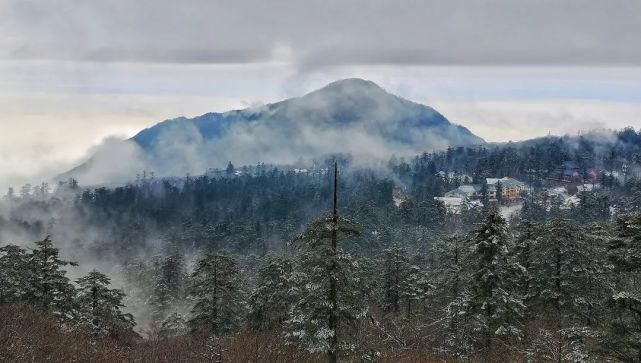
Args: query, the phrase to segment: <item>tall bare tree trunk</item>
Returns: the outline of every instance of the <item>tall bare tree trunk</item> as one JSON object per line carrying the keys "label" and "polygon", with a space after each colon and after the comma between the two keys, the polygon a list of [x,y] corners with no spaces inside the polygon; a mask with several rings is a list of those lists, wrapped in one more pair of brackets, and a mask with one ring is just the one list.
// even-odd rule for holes
{"label": "tall bare tree trunk", "polygon": [[336,279],[337,251],[337,238],[338,220],[337,203],[338,181],[338,173],[337,160],[334,163],[334,176],[333,199],[332,225],[331,242],[331,258],[332,260],[330,266],[330,289],[329,296],[331,307],[329,319],[329,328],[333,335],[331,340],[328,354],[329,362],[334,363],[337,361],[338,341],[338,331],[337,327],[338,321],[337,283]]}

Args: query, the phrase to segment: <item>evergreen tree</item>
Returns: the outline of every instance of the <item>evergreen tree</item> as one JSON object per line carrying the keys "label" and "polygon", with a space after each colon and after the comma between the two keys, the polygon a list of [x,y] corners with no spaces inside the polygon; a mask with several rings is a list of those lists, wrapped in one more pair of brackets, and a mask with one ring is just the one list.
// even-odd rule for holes
{"label": "evergreen tree", "polygon": [[518,224],[514,241],[514,245],[511,250],[511,253],[514,257],[516,261],[522,268],[521,278],[519,282],[520,292],[526,305],[530,298],[532,293],[531,288],[533,278],[531,269],[533,262],[533,255],[535,251],[537,241],[541,233],[541,226],[537,223],[530,219],[524,219]]}
{"label": "evergreen tree", "polygon": [[436,245],[433,252],[434,260],[431,266],[431,278],[435,283],[435,296],[432,300],[438,309],[444,312],[440,314],[434,314],[442,323],[440,324],[442,333],[440,351],[446,353],[452,353],[456,356],[461,356],[472,350],[468,343],[471,341],[468,317],[465,313],[469,300],[467,288],[470,278],[467,270],[470,247],[468,242],[463,236],[453,235],[445,238]]}
{"label": "evergreen tree", "polygon": [[287,323],[288,327],[287,338],[301,342],[309,352],[326,352],[331,363],[336,363],[340,351],[348,351],[354,348],[348,340],[350,331],[354,331],[360,318],[364,316],[367,309],[358,293],[359,281],[355,272],[357,268],[350,255],[338,247],[338,236],[352,236],[360,234],[360,227],[353,221],[339,217],[337,212],[338,182],[337,162],[334,162],[333,212],[328,216],[322,217],[309,225],[304,233],[294,240],[301,248],[297,278],[300,294],[292,309],[290,318]]}
{"label": "evergreen tree", "polygon": [[282,328],[283,323],[288,319],[288,315],[295,298],[298,294],[297,288],[294,283],[294,265],[289,259],[282,257],[268,256],[267,259],[258,271],[257,288],[250,297],[250,309],[249,318],[250,324],[256,327],[268,329],[278,329]]}
{"label": "evergreen tree", "polygon": [[29,265],[31,269],[30,278],[31,276],[29,292],[27,299],[34,306],[45,311],[51,312],[63,321],[70,321],[77,318],[78,308],[75,298],[76,292],[75,288],[66,276],[66,272],[62,267],[69,266],[77,266],[76,263],[59,259],[59,250],[53,246],[51,238],[48,235],[44,240],[35,242],[37,247],[33,249],[29,257]]}
{"label": "evergreen tree", "polygon": [[169,295],[174,303],[180,302],[185,298],[187,281],[187,272],[183,254],[179,252],[175,246],[169,248],[169,253],[164,259],[161,268],[161,275],[167,287]]}
{"label": "evergreen tree", "polygon": [[523,204],[522,208],[520,212],[520,217],[527,220],[536,221],[540,221],[544,220],[547,214],[546,206],[548,197],[546,193],[542,192],[530,191],[528,197],[523,200]]}
{"label": "evergreen tree", "polygon": [[580,200],[576,213],[575,219],[579,221],[589,222],[592,221],[606,221],[610,216],[610,208],[611,204],[607,195],[600,191],[596,191],[586,191],[578,193],[578,196]]}
{"label": "evergreen tree", "polygon": [[434,286],[429,281],[426,271],[425,271],[415,264],[410,264],[402,281],[400,291],[400,296],[405,308],[405,315],[407,319],[411,318],[417,308],[417,304],[426,300],[434,288]]}
{"label": "evergreen tree", "polygon": [[[153,312],[153,307],[150,303],[152,293],[153,281],[152,277],[153,277],[152,269],[149,268],[145,262],[138,258],[135,258],[124,263],[119,272],[121,273],[124,278],[123,290],[127,292],[127,294],[123,301],[125,305],[133,307],[145,307],[149,306]],[[138,315],[138,320],[148,320],[148,317],[142,317]]]}
{"label": "evergreen tree", "polygon": [[189,331],[187,322],[181,314],[177,312],[174,312],[166,318],[161,324],[159,332],[160,337],[165,338],[177,337],[185,334]]}
{"label": "evergreen tree", "polygon": [[535,245],[532,255],[532,264],[529,272],[533,278],[530,286],[532,292],[530,302],[534,313],[550,317],[551,332],[542,335],[542,339],[549,341],[543,345],[555,347],[544,352],[545,357],[556,360],[577,359],[587,354],[583,343],[591,333],[590,328],[593,324],[603,299],[600,295],[607,293],[607,286],[604,286],[602,277],[604,262],[599,260],[594,252],[596,245],[590,238],[584,227],[565,219],[555,219],[545,225],[544,232]]}
{"label": "evergreen tree", "polygon": [[505,221],[497,211],[492,211],[474,232],[473,237],[474,245],[470,257],[473,266],[468,313],[478,327],[482,335],[481,340],[482,345],[487,348],[496,337],[507,340],[521,338],[521,323],[524,307],[515,285],[515,280],[520,270],[519,266],[509,258],[508,252],[509,238]]}
{"label": "evergreen tree", "polygon": [[241,325],[245,310],[245,301],[243,297],[243,287],[237,262],[228,256],[216,253],[208,253],[198,262],[192,274],[192,296],[195,302],[189,323],[193,332],[214,336],[226,335],[235,332]]}
{"label": "evergreen tree", "polygon": [[383,250],[383,255],[381,259],[383,270],[383,293],[384,293],[382,306],[384,310],[397,313],[400,311],[401,299],[403,285],[407,276],[409,268],[409,260],[406,249],[400,246],[399,242],[394,242],[390,248]]}
{"label": "evergreen tree", "polygon": [[156,325],[160,325],[163,320],[168,316],[172,303],[172,299],[169,286],[166,277],[163,272],[163,260],[161,256],[156,256],[153,261],[152,274],[152,281],[151,294],[149,300],[149,304],[151,308],[151,314],[152,322]]}
{"label": "evergreen tree", "polygon": [[612,297],[612,302],[615,308],[613,316],[609,317],[608,327],[609,331],[608,338],[605,345],[608,351],[617,358],[623,361],[641,361],[641,213],[622,216],[617,219],[617,235],[610,241],[608,255],[615,267],[616,279],[615,292]]}
{"label": "evergreen tree", "polygon": [[235,174],[235,168],[231,161],[229,161],[227,166],[226,168],[226,172],[227,176],[234,176]]}
{"label": "evergreen tree", "polygon": [[25,249],[19,246],[13,245],[7,245],[0,248],[0,304],[5,303],[16,303],[24,301],[29,291],[29,282],[31,279],[31,272],[29,268],[29,256]]}
{"label": "evergreen tree", "polygon": [[[286,337],[290,340],[300,342],[309,352],[320,352],[331,353],[335,356],[353,350],[352,342],[349,337],[356,331],[359,319],[363,317],[367,309],[360,293],[359,285],[360,281],[356,273],[358,267],[349,253],[339,249],[334,254],[329,246],[321,244],[301,251],[297,256],[299,263],[293,277],[298,293],[290,312],[290,316],[286,324]],[[335,291],[332,287],[330,280],[334,280]]]}
{"label": "evergreen tree", "polygon": [[169,246],[167,256],[156,256],[153,263],[153,284],[149,303],[152,307],[152,318],[155,323],[158,324],[165,320],[172,310],[182,310],[185,303],[186,295],[187,275],[184,257],[178,250],[176,246]]}
{"label": "evergreen tree", "polygon": [[77,299],[84,317],[84,324],[88,326],[95,336],[101,337],[115,331],[131,331],[135,324],[132,314],[125,313],[121,310],[124,306],[122,302],[125,295],[120,289],[109,289],[110,280],[107,276],[95,270],[77,280],[78,288],[78,294]]}
{"label": "evergreen tree", "polygon": [[623,213],[632,213],[637,212],[641,210],[641,180],[637,179],[629,182],[625,185],[624,194],[620,203],[619,202],[619,207]]}

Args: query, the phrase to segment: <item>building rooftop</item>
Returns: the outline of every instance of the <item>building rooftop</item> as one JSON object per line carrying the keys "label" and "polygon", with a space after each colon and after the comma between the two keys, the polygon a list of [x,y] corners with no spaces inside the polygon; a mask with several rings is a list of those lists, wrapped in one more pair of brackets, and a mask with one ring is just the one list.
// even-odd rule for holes
{"label": "building rooftop", "polygon": [[496,186],[496,184],[500,182],[504,187],[519,187],[523,188],[525,185],[524,183],[517,180],[513,178],[508,177],[504,177],[502,178],[486,178],[486,183],[489,185]]}

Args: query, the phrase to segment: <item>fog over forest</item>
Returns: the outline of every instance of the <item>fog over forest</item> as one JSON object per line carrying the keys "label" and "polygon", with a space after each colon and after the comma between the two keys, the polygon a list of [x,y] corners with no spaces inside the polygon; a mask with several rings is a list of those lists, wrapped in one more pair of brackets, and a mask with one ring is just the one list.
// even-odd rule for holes
{"label": "fog over forest", "polygon": [[403,4],[385,0],[238,2],[190,0],[181,1],[65,0],[50,2],[0,0],[0,362],[641,362],[641,42],[641,3],[635,0],[491,1],[430,0]]}

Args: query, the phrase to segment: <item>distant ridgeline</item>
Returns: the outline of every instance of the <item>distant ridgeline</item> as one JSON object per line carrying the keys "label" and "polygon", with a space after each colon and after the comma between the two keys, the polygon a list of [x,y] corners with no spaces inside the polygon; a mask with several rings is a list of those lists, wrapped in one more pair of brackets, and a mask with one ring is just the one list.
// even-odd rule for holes
{"label": "distant ridgeline", "polygon": [[187,174],[200,174],[213,166],[224,165],[230,160],[239,165],[251,165],[260,162],[280,164],[292,164],[301,158],[308,160],[336,153],[349,154],[362,162],[386,162],[392,154],[411,156],[425,151],[444,150],[450,146],[474,146],[486,143],[463,126],[453,124],[433,108],[407,100],[389,93],[374,83],[360,79],[347,79],[335,82],[301,97],[288,99],[276,103],[221,113],[209,113],[190,119],[182,117],[165,121],[140,132],[129,141],[109,141],[85,163],[58,177],[60,181],[73,176],[85,185],[132,181],[135,174],[141,170],[152,170],[159,176],[183,176]]}
{"label": "distant ridgeline", "polygon": [[[131,248],[145,244],[144,240],[151,235],[144,229],[176,235],[185,228],[207,228],[220,234],[220,242],[233,237],[237,242],[224,244],[245,250],[266,242],[258,238],[243,239],[233,231],[243,230],[247,233],[274,233],[282,243],[305,221],[327,209],[329,186],[327,171],[332,160],[338,158],[342,169],[343,188],[340,192],[345,208],[359,208],[364,203],[381,212],[390,205],[400,208],[432,208],[436,214],[441,208],[434,199],[465,185],[482,185],[488,177],[503,183],[512,180],[519,181],[518,193],[503,200],[521,198],[520,192],[532,188],[535,192],[549,186],[560,168],[570,165],[581,175],[582,183],[596,183],[604,187],[598,192],[610,199],[608,204],[622,212],[639,203],[631,189],[638,184],[641,161],[641,135],[630,128],[610,135],[588,134],[577,137],[547,137],[523,142],[469,147],[452,147],[440,152],[424,153],[408,160],[392,157],[385,167],[370,168],[354,165],[353,157],[336,155],[307,164],[235,166],[229,161],[226,168],[211,169],[204,175],[169,178],[162,178],[149,173],[138,173],[138,181],[115,187],[85,188],[76,181],[62,181],[52,189],[46,184],[35,187],[26,186],[11,192],[5,199],[25,206],[13,211],[11,215],[0,216],[0,232],[7,236],[21,235],[28,239],[40,238],[48,227],[51,211],[45,208],[62,208],[65,203],[47,207],[40,202],[52,199],[67,201],[83,212],[76,216],[83,226],[90,224],[102,229],[112,224],[115,243],[108,246],[124,253]],[[191,244],[204,245],[212,243],[210,239],[193,237]],[[424,218],[431,213],[424,212],[423,216],[413,215],[427,225],[433,223]],[[62,223],[65,217],[56,217],[56,223]],[[576,181],[567,185],[573,187],[582,184]],[[379,223],[382,216],[372,217]],[[75,225],[73,219],[64,223]],[[600,216],[610,215],[602,210]]]}

